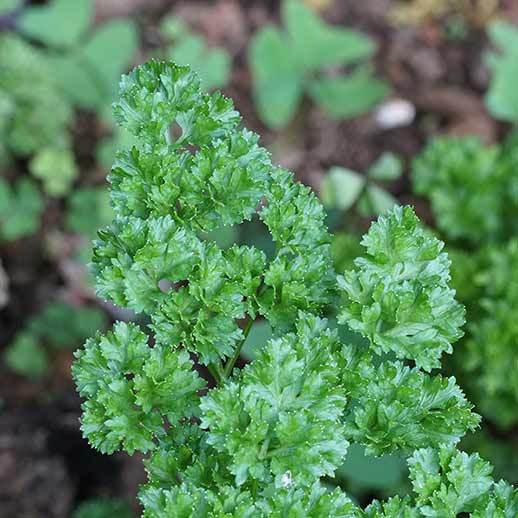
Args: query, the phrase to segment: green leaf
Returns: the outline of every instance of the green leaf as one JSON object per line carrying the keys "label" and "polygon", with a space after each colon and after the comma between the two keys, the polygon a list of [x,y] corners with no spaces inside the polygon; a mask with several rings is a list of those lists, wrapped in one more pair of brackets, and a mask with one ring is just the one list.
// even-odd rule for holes
{"label": "green leaf", "polygon": [[21,3],[21,0],[0,0],[0,15],[4,15],[9,13],[9,12],[13,11],[19,7]]}
{"label": "green leaf", "polygon": [[369,185],[366,190],[365,197],[367,198],[370,211],[369,215],[379,215],[385,213],[398,205],[398,200],[385,190],[375,185]]}
{"label": "green leaf", "polygon": [[355,263],[356,267],[339,278],[339,283],[344,293],[344,302],[339,320],[370,340],[372,346],[379,352],[393,352],[399,359],[413,359],[417,366],[427,371],[440,366],[440,358],[443,352],[452,353],[451,343],[459,339],[463,334],[460,328],[464,323],[464,309],[454,298],[455,293],[448,285],[450,278],[449,268],[450,262],[446,254],[441,252],[444,245],[420,228],[418,220],[411,208],[397,206],[374,223],[361,242],[367,249],[367,257],[358,259]]}
{"label": "green leaf", "polygon": [[518,27],[515,25],[502,20],[498,20],[491,23],[488,27],[487,32],[493,44],[506,53],[518,55]]}
{"label": "green leaf", "polygon": [[364,188],[366,180],[364,176],[351,170],[336,166],[331,168],[323,178],[321,188],[321,196],[323,204],[327,207],[334,208],[341,210],[347,210],[357,201]]}
{"label": "green leaf", "polygon": [[261,320],[254,322],[244,343],[241,352],[243,356],[250,360],[255,359],[260,351],[272,337],[272,330],[270,324],[265,320]]}
{"label": "green leaf", "polygon": [[191,69],[198,73],[201,83],[203,89],[207,90],[224,87],[228,82],[230,74],[231,62],[229,54],[224,49],[208,49],[204,40],[201,36],[186,33],[180,38],[169,48],[168,57],[175,62],[181,65],[189,65]]}
{"label": "green leaf", "polygon": [[38,229],[40,221],[40,216],[44,208],[44,204],[38,189],[32,181],[23,177],[17,182],[12,190],[4,179],[0,178],[0,237],[8,241],[15,240],[33,234]]}
{"label": "green leaf", "polygon": [[132,518],[133,514],[127,503],[121,500],[113,498],[92,498],[81,503],[75,510],[71,518]]}
{"label": "green leaf", "polygon": [[52,59],[53,66],[58,80],[70,100],[79,106],[88,109],[93,109],[101,111],[114,100],[118,79],[120,75],[130,64],[137,46],[137,34],[134,25],[128,20],[119,19],[102,24],[85,43],[66,55],[55,55]]}
{"label": "green leaf", "polygon": [[509,122],[514,123],[518,122],[518,92],[514,86],[518,73],[518,53],[499,58],[494,64],[492,68],[492,76],[489,88],[485,100],[489,111],[495,118]]}
{"label": "green leaf", "polygon": [[49,5],[28,7],[23,12],[18,22],[21,30],[29,37],[37,39],[50,46],[65,47],[76,45],[89,26],[93,18],[93,5],[92,0],[76,0],[72,3],[68,0],[52,0]]}
{"label": "green leaf", "polygon": [[396,455],[385,455],[381,457],[374,457],[365,455],[364,448],[357,444],[352,444],[348,450],[345,462],[336,472],[336,476],[340,479],[345,478],[352,483],[366,489],[389,489],[393,488],[402,482],[406,470],[404,462],[402,458]]}
{"label": "green leaf", "polygon": [[301,99],[303,90],[302,79],[294,57],[284,36],[276,29],[272,27],[266,27],[257,34],[253,39],[250,46],[249,60],[254,80],[254,95],[260,117],[268,126],[277,129],[286,125],[293,117]]}
{"label": "green leaf", "polygon": [[417,500],[418,507],[424,516],[440,518],[444,516],[455,516],[461,513],[469,513],[475,511],[478,506],[484,503],[484,499],[494,484],[491,477],[492,467],[476,454],[468,456],[465,452],[457,452],[454,447],[448,446],[436,451],[430,449],[417,451],[409,460],[410,476],[413,484],[414,490],[418,495]]}
{"label": "green leaf", "polygon": [[381,101],[388,94],[388,87],[386,83],[375,78],[368,67],[363,67],[346,76],[330,77],[325,77],[313,80],[308,86],[308,91],[311,96],[332,118],[351,118],[363,114]]}
{"label": "green leaf", "polygon": [[69,192],[78,173],[77,167],[74,158],[73,153],[67,149],[45,148],[36,154],[29,164],[30,171],[33,176],[42,180],[45,192],[51,196],[59,197],[63,196]]}
{"label": "green leaf", "polygon": [[336,26],[327,25],[318,15],[314,13],[299,0],[285,0],[282,5],[282,18],[292,45],[295,58],[298,64],[303,70],[310,71],[318,70],[324,67],[354,64],[368,58],[373,54],[375,47],[371,39],[359,32]]}
{"label": "green leaf", "polygon": [[27,327],[32,335],[36,337],[46,344],[58,348],[75,348],[82,343],[85,339],[94,334],[105,329],[107,324],[106,317],[102,311],[94,307],[76,307],[60,301],[50,302],[39,314],[29,320]]}
{"label": "green leaf", "polygon": [[485,57],[491,70],[491,78],[488,91],[485,98],[488,109],[495,118],[514,123],[518,122],[518,94],[513,86],[518,75],[518,27],[503,21],[495,21],[488,27],[488,33],[493,43],[498,49],[500,53],[490,53]]}
{"label": "green leaf", "polygon": [[485,147],[477,137],[444,137],[432,140],[414,161],[412,167],[414,190],[430,199],[438,228],[451,239],[465,239],[474,244],[496,241],[502,237],[506,223],[509,218],[505,216],[507,207],[516,207],[516,203],[511,200],[515,166],[511,156],[503,147],[495,146]]}
{"label": "green leaf", "polygon": [[[358,383],[349,389],[349,397],[354,404],[345,417],[346,437],[365,446],[368,454],[377,456],[398,451],[409,452],[417,448],[437,446],[444,443],[454,443],[468,431],[473,431],[479,423],[479,416],[472,412],[472,406],[466,399],[462,391],[456,384],[454,378],[444,378],[438,375],[430,376],[415,368],[411,369],[401,363],[384,360],[376,369],[371,361],[362,361],[357,372],[360,377]],[[344,380],[348,384],[350,375],[347,368],[344,373]]]}
{"label": "green leaf", "polygon": [[137,450],[146,452],[155,448],[155,440],[165,435],[164,418],[173,425],[183,418],[193,416],[197,410],[198,392],[204,385],[195,370],[187,352],[157,343],[151,349],[147,344],[148,338],[136,325],[117,322],[112,331],[87,341],[84,349],[75,352],[76,360],[72,372],[81,395],[90,397],[83,406],[82,430],[92,445],[103,452],[110,453],[122,448],[130,454]]}
{"label": "green leaf", "polygon": [[66,222],[67,228],[71,231],[85,236],[90,239],[94,237],[98,229],[107,226],[113,217],[113,210],[110,205],[108,191],[104,188],[82,188],[74,191],[68,198],[68,209],[66,217]]}
{"label": "green leaf", "polygon": [[367,174],[372,180],[387,181],[398,179],[403,174],[403,167],[402,160],[396,155],[390,152],[384,152],[378,159],[369,169]]}
{"label": "green leaf", "polygon": [[[255,361],[242,371],[242,376],[211,391],[201,402],[202,428],[207,430],[208,441],[217,451],[227,453],[231,459],[230,470],[235,477],[236,486],[242,486],[248,479],[266,483],[274,481],[279,488],[287,472],[302,486],[311,485],[315,477],[333,474],[345,456],[348,444],[344,437],[340,419],[345,398],[342,389],[334,383],[322,383],[321,379],[332,380],[338,373],[331,353],[337,345],[336,334],[326,329],[326,322],[311,315],[301,314],[296,334],[287,334],[279,339],[272,339],[259,353]],[[319,373],[309,374],[318,365]]]}
{"label": "green leaf", "polygon": [[98,84],[101,96],[98,101],[98,106],[111,102],[114,98],[119,76],[130,64],[137,46],[137,36],[136,29],[130,20],[120,19],[102,24],[82,49],[80,59],[87,67],[91,67],[92,80]]}
{"label": "green leaf", "polygon": [[36,380],[40,379],[47,374],[49,367],[46,353],[38,343],[37,339],[31,333],[21,333],[16,336],[14,340],[4,352],[4,359],[8,367],[18,374],[32,378]]}
{"label": "green leaf", "polygon": [[23,157],[28,157],[46,147],[68,147],[68,126],[72,115],[70,107],[60,91],[53,68],[48,60],[48,54],[11,33],[2,32],[0,39],[0,107],[2,119],[0,126],[1,140],[6,152]]}

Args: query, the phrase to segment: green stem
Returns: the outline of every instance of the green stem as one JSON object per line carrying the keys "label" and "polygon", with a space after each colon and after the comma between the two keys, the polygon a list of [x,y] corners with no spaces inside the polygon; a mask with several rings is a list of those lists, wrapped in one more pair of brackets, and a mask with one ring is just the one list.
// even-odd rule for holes
{"label": "green stem", "polygon": [[207,364],[207,369],[217,384],[220,384],[222,380],[221,365],[211,364]]}
{"label": "green stem", "polygon": [[235,350],[233,355],[228,361],[223,371],[223,378],[226,379],[229,377],[236,362],[239,357],[242,348],[247,338],[253,323],[253,319],[250,318],[247,323],[243,331],[244,337],[242,341],[238,345]]}

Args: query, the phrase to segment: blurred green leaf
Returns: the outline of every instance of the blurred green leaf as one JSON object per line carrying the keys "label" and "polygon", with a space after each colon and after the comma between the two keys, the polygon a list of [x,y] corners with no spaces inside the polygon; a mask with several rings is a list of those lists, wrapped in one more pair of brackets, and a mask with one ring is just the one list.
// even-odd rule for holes
{"label": "blurred green leaf", "polygon": [[380,215],[391,209],[396,205],[398,205],[398,201],[387,191],[375,185],[369,185],[367,188],[365,193],[360,200],[358,204],[358,209],[363,216],[367,217]]}
{"label": "blurred green leaf", "polygon": [[123,128],[119,126],[115,126],[112,130],[112,135],[102,140],[98,145],[96,149],[96,156],[98,161],[104,168],[109,170],[113,164],[115,159],[117,150],[128,149],[136,144],[136,138]]}
{"label": "blurred green leaf", "polygon": [[375,47],[371,39],[363,34],[340,26],[327,25],[321,18],[299,0],[285,0],[282,5],[282,18],[293,47],[295,58],[303,69],[310,71],[328,66],[346,65],[356,63],[368,58],[373,54]]}
{"label": "blurred green leaf", "polygon": [[254,95],[260,117],[268,125],[273,128],[279,128],[289,122],[293,117],[302,96],[303,90],[302,80],[294,59],[290,54],[290,49],[282,34],[273,27],[266,27],[253,38],[250,45],[250,63],[254,80]]}
{"label": "blurred green leaf", "polygon": [[4,15],[18,8],[21,3],[21,0],[0,0],[0,15]]}
{"label": "blurred green leaf", "polygon": [[128,505],[124,501],[113,498],[94,498],[81,503],[73,513],[72,518],[131,518],[133,515]]}
{"label": "blurred green leaf", "polygon": [[361,66],[360,70],[353,70],[350,75],[335,77],[322,77],[326,72],[326,68],[359,65],[372,56],[375,46],[369,37],[361,33],[338,26],[328,25],[316,14],[298,0],[285,0],[282,5],[282,20],[285,27],[284,32],[272,26],[266,26],[256,33],[250,44],[249,58],[254,84],[254,95],[259,115],[266,124],[275,129],[285,126],[293,117],[305,91],[333,117],[351,117],[362,113],[382,98],[388,90],[385,82],[375,79],[369,67]]}
{"label": "blurred green leaf", "polygon": [[367,174],[371,179],[383,181],[388,181],[397,179],[402,175],[403,169],[403,165],[401,159],[396,155],[389,152],[384,152],[379,158],[369,169]]}
{"label": "blurred green leaf", "polygon": [[25,178],[20,179],[12,189],[5,179],[0,178],[0,238],[10,241],[33,234],[38,229],[40,221],[40,216],[44,207],[43,201],[37,188],[33,182]]}
{"label": "blurred green leaf", "polygon": [[58,197],[66,194],[69,192],[73,182],[77,176],[78,172],[73,153],[69,149],[49,148],[44,148],[36,154],[29,164],[29,170],[33,176],[40,179],[43,183],[43,188],[47,194]]}
{"label": "blurred green leaf", "polygon": [[65,47],[77,44],[80,38],[90,25],[93,15],[93,4],[91,0],[53,0],[47,5],[38,5],[29,7],[24,10],[17,24],[23,33],[50,46]]}
{"label": "blurred green leaf", "polygon": [[190,32],[187,26],[180,17],[172,16],[167,16],[162,19],[160,26],[160,32],[163,37],[172,40],[182,37]]}
{"label": "blurred green leaf", "polygon": [[401,483],[406,473],[406,465],[404,460],[396,455],[386,455],[379,457],[366,456],[364,448],[358,444],[351,444],[348,450],[346,460],[343,466],[338,469],[335,476],[340,479],[345,478],[356,485],[365,488],[376,490],[386,490],[394,487]]}
{"label": "blurred green leaf", "polygon": [[71,107],[63,96],[55,77],[54,71],[47,59],[48,54],[42,49],[37,48],[14,34],[6,31],[0,34],[0,139],[2,150],[1,162],[6,161],[8,152],[21,157],[28,157],[45,147],[67,146],[68,126],[72,116]]}
{"label": "blurred green leaf", "polygon": [[351,170],[340,167],[332,167],[324,177],[322,182],[321,191],[321,197],[323,204],[327,207],[336,208],[342,210],[348,210],[357,200],[365,186],[365,177]]}
{"label": "blurred green leaf", "polygon": [[55,55],[52,61],[56,76],[66,94],[74,104],[87,109],[94,109],[103,112],[105,107],[113,101],[120,76],[130,64],[138,43],[136,30],[131,21],[120,19],[103,24],[84,45],[65,55]]}
{"label": "blurred green leaf", "polygon": [[109,195],[106,188],[96,187],[98,188],[84,188],[74,191],[68,199],[68,209],[66,217],[66,222],[67,228],[71,231],[93,239],[98,229],[107,225],[113,217],[113,211],[109,202]]}
{"label": "blurred green leaf", "polygon": [[112,101],[117,90],[121,73],[129,66],[138,45],[138,38],[135,26],[129,19],[119,19],[102,24],[83,47],[82,52],[86,63],[91,67],[97,81],[103,85],[103,91],[107,93],[110,99],[103,99],[102,104]]}
{"label": "blurred green leaf", "polygon": [[168,57],[175,62],[182,65],[189,65],[200,77],[202,88],[207,90],[224,87],[228,82],[230,74],[231,62],[229,54],[224,49],[207,49],[204,39],[200,36],[187,33],[183,36],[169,48]]}
{"label": "blurred green leaf", "polygon": [[518,91],[516,87],[516,81],[518,77],[518,27],[503,21],[496,21],[489,26],[488,33],[492,43],[498,48],[498,53],[489,53],[486,57],[486,61],[491,70],[491,79],[485,99],[488,109],[495,118],[510,122],[518,122]]}
{"label": "blurred green leaf", "polygon": [[335,269],[338,273],[342,273],[345,271],[353,268],[355,259],[363,254],[363,249],[361,245],[359,236],[351,233],[338,233],[332,236],[331,249],[331,253]]}
{"label": "blurred green leaf", "polygon": [[488,35],[494,45],[507,52],[518,55],[518,27],[510,23],[500,20],[491,23],[488,27]]}
{"label": "blurred green leaf", "polygon": [[238,239],[239,235],[238,226],[224,226],[216,229],[210,232],[203,234],[203,237],[208,240],[216,243],[219,247],[224,249],[228,248],[234,244]]}
{"label": "blurred green leaf", "polygon": [[38,314],[29,320],[27,327],[32,335],[43,341],[48,345],[59,348],[74,348],[81,344],[85,339],[105,329],[107,324],[106,318],[103,312],[97,308],[93,307],[78,307],[59,301],[54,301],[49,304]]}
{"label": "blurred green leaf", "polygon": [[489,89],[486,95],[486,104],[490,112],[495,118],[511,122],[518,122],[518,90],[516,87],[516,82],[518,78],[518,56],[506,56],[498,60],[494,65],[492,71],[493,76],[491,80]]}
{"label": "blurred green leaf", "polygon": [[249,360],[253,360],[258,352],[267,342],[272,336],[272,330],[270,324],[265,320],[260,320],[254,322],[246,339],[241,351],[242,355]]}
{"label": "blurred green leaf", "polygon": [[388,92],[388,87],[386,83],[375,78],[369,67],[363,67],[346,76],[326,77],[312,81],[308,87],[309,94],[331,117],[340,118],[348,118],[360,115],[382,100]]}
{"label": "blurred green leaf", "polygon": [[7,366],[12,370],[18,374],[35,379],[42,378],[47,372],[49,367],[46,353],[38,343],[37,339],[31,333],[20,333],[15,338],[13,342],[8,347],[4,353],[4,359]]}

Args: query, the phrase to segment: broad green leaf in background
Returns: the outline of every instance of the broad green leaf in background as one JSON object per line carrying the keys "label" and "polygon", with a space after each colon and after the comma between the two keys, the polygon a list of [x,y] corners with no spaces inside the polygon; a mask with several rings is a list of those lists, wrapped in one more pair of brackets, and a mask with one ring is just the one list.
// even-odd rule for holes
{"label": "broad green leaf in background", "polygon": [[402,174],[403,170],[403,165],[401,159],[396,155],[390,152],[384,152],[379,158],[369,169],[367,173],[369,177],[374,180],[385,181],[397,180]]}
{"label": "broad green leaf in background", "polygon": [[366,180],[365,177],[351,170],[340,167],[332,167],[324,177],[321,186],[321,198],[324,205],[329,208],[336,208],[340,210],[347,210],[357,201],[364,188]]}
{"label": "broad green leaf in background", "polygon": [[[117,150],[125,149],[129,149],[136,143],[136,139],[126,130],[118,126],[114,126],[112,129],[112,135],[102,140],[96,149],[96,156],[99,163],[105,168],[109,170],[111,167],[115,159]],[[106,116],[103,120],[112,122],[110,117]]]}
{"label": "broad green leaf in background", "polygon": [[49,367],[46,353],[38,343],[37,339],[29,333],[20,333],[4,352],[4,361],[9,368],[18,374],[29,377],[34,379],[38,379],[44,376],[47,372]]}
{"label": "broad green leaf in background", "polygon": [[110,104],[114,99],[120,75],[130,63],[137,46],[137,33],[132,21],[120,19],[104,24],[81,46],[66,54],[61,55],[57,54],[52,59],[53,66],[58,80],[66,94],[73,103],[83,108],[103,111],[105,106]]}
{"label": "broad green leaf in background", "polygon": [[103,103],[111,103],[118,88],[119,76],[130,63],[138,44],[138,39],[135,26],[129,19],[119,19],[104,24],[97,29],[93,36],[87,41],[82,50],[84,61],[92,70],[100,84],[104,93],[110,97],[102,99]]}
{"label": "broad green leaf in background", "polygon": [[367,489],[377,490],[390,489],[401,484],[407,471],[405,460],[397,455],[385,455],[380,457],[366,456],[364,448],[358,444],[351,444],[348,450],[346,459],[344,465],[337,470],[336,477],[340,479],[345,479],[352,484]]}
{"label": "broad green leaf in background", "polygon": [[495,118],[511,122],[518,122],[518,88],[516,87],[518,79],[518,55],[516,56],[506,56],[499,59],[492,67],[492,77],[489,89],[486,95],[486,104],[490,112]]}
{"label": "broad green leaf in background", "polygon": [[47,5],[41,5],[31,6],[24,10],[19,21],[20,30],[29,37],[36,39],[50,46],[63,47],[75,45],[90,25],[93,15],[93,4],[91,0],[53,0]]}
{"label": "broad green leaf in background", "polygon": [[510,23],[500,20],[494,22],[488,26],[488,34],[493,44],[505,52],[518,55],[518,27]]}
{"label": "broad green leaf in background", "polygon": [[113,498],[95,498],[82,502],[73,513],[72,518],[132,518],[133,514],[127,503],[121,500]]}
{"label": "broad green leaf in background", "polygon": [[100,187],[95,187],[91,188],[84,188],[77,190],[70,195],[68,199],[68,209],[66,219],[66,223],[68,230],[84,236],[90,239],[94,237],[97,230],[107,225],[113,217],[113,211],[110,205],[108,192],[106,188]]}
{"label": "broad green leaf in background", "polygon": [[330,77],[323,77],[312,81],[308,86],[308,91],[311,96],[332,118],[350,118],[363,113],[383,99],[389,91],[386,83],[375,78],[370,67],[363,67],[346,76]]}
{"label": "broad green leaf in background", "polygon": [[212,231],[207,233],[203,233],[202,237],[208,240],[216,243],[219,247],[224,249],[228,248],[234,244],[238,239],[239,235],[238,226],[224,226],[216,229]]}
{"label": "broad green leaf in background", "polygon": [[498,49],[498,53],[493,52],[486,54],[486,61],[491,71],[491,78],[488,91],[485,98],[488,109],[495,118],[514,123],[518,122],[518,90],[516,86],[518,75],[518,27],[506,22],[498,21],[491,24],[488,29],[489,36],[493,44]]}
{"label": "broad green leaf in background", "polygon": [[10,241],[33,234],[38,228],[40,221],[40,216],[44,208],[44,204],[40,194],[34,182],[26,178],[19,179],[12,189],[5,179],[0,178],[0,240],[5,240]]}
{"label": "broad green leaf in background", "polygon": [[282,13],[282,18],[288,34],[292,42],[295,56],[301,67],[309,71],[328,66],[334,66],[352,64],[368,58],[373,54],[375,47],[371,39],[359,32],[337,26],[328,25],[316,14],[299,0],[287,0],[283,2]]}
{"label": "broad green leaf in background", "polygon": [[88,337],[105,328],[107,323],[104,313],[99,308],[82,306],[78,307],[60,301],[53,301],[46,306],[40,313],[30,319],[27,328],[31,334],[46,344],[56,348],[75,348]]}
{"label": "broad green leaf in background", "polygon": [[73,182],[77,176],[78,172],[73,153],[69,149],[49,148],[45,148],[36,154],[29,164],[29,170],[33,176],[40,179],[43,183],[43,188],[48,195],[58,197],[67,194],[70,190]]}
{"label": "broad green leaf in background", "polygon": [[358,205],[358,209],[361,214],[366,217],[380,215],[391,209],[396,205],[398,205],[398,201],[387,191],[375,185],[369,185],[366,190],[365,194],[361,199]]}
{"label": "broad green leaf in background", "polygon": [[[285,0],[282,5],[283,30],[268,25],[257,32],[250,43],[249,60],[254,82],[254,95],[259,115],[266,124],[275,129],[285,126],[293,117],[302,97],[306,92],[332,116],[338,118],[353,117],[369,109],[386,95],[388,88],[385,82],[376,79],[370,67],[364,64],[376,50],[373,41],[366,35],[340,26],[328,25],[320,17],[298,0]],[[339,68],[355,66],[349,74]],[[346,74],[336,76],[337,71]]]}
{"label": "broad green leaf in background", "polygon": [[261,320],[254,322],[244,343],[241,351],[242,355],[249,360],[254,359],[261,348],[265,346],[268,341],[272,336],[272,330],[270,324],[265,320]]}
{"label": "broad green leaf in background", "polygon": [[231,69],[231,58],[227,51],[222,48],[209,48],[203,36],[193,33],[181,19],[173,16],[167,16],[161,24],[160,31],[164,39],[168,40],[168,45],[165,51],[165,57],[179,64],[190,66],[200,77],[202,88],[206,90],[225,87],[229,80]]}
{"label": "broad green leaf in background", "polygon": [[230,74],[230,58],[227,52],[221,49],[206,50],[203,38],[193,35],[180,41],[174,46],[170,48],[169,58],[179,64],[183,64],[190,65],[192,69],[198,73],[201,81],[202,88],[206,90],[225,87],[228,82]]}
{"label": "broad green leaf in background", "polygon": [[283,35],[273,27],[266,27],[253,38],[250,45],[250,62],[254,79],[254,95],[259,114],[265,123],[273,128],[279,128],[287,123],[292,119],[303,94],[302,78]]}
{"label": "broad green leaf in background", "polygon": [[21,3],[21,0],[0,0],[0,15],[3,15],[12,11],[13,11],[19,7]]}

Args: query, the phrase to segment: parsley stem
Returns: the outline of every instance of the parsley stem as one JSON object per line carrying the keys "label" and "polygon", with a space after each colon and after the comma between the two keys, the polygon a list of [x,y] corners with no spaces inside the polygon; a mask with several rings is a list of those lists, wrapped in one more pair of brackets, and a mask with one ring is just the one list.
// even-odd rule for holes
{"label": "parsley stem", "polygon": [[217,384],[221,383],[222,379],[221,367],[214,364],[207,364],[207,369]]}
{"label": "parsley stem", "polygon": [[236,362],[239,357],[242,348],[247,338],[251,328],[254,321],[251,317],[247,323],[243,331],[244,337],[241,341],[236,348],[232,357],[228,361],[223,371],[223,378],[226,379],[229,377]]}

